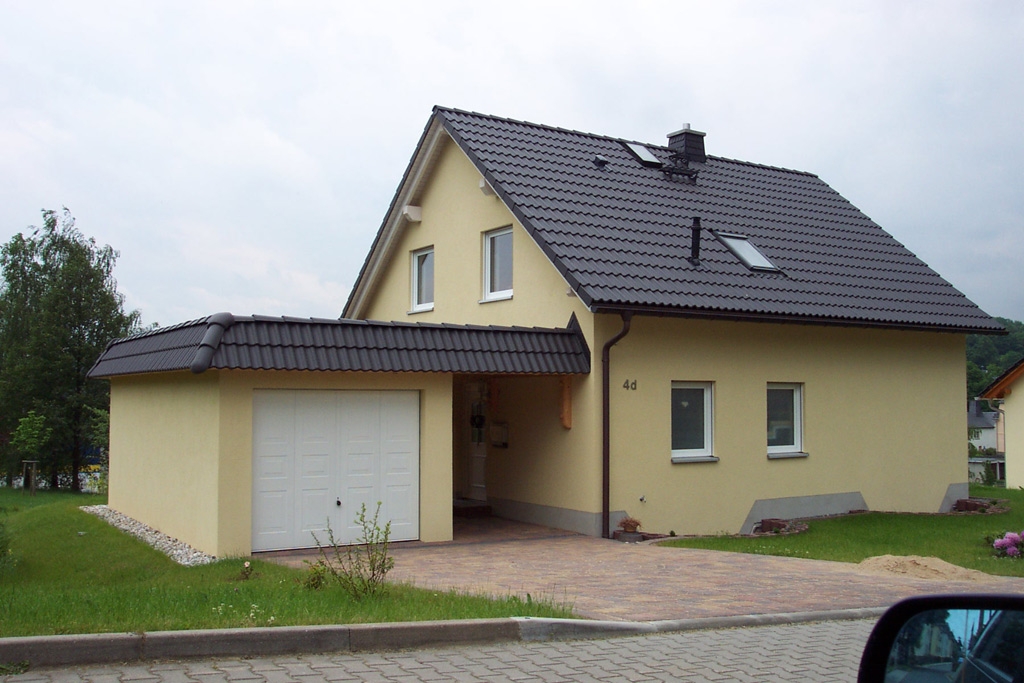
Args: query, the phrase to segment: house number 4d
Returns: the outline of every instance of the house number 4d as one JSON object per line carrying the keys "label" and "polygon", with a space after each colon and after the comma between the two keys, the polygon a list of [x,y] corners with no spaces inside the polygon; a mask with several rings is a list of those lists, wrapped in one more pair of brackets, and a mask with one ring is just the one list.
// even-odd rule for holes
{"label": "house number 4d", "polygon": [[637,380],[634,379],[632,380],[627,379],[622,386],[627,390],[637,390]]}

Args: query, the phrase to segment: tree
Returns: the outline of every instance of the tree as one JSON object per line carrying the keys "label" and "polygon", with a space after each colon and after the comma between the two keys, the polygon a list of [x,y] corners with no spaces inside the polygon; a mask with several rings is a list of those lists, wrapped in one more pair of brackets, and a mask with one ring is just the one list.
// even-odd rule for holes
{"label": "tree", "polygon": [[1024,357],[1024,322],[1003,318],[996,318],[1007,330],[1008,334],[1003,336],[985,335],[968,335],[966,343],[967,373],[967,398],[972,399],[978,396],[982,390],[1009,368]]}
{"label": "tree", "polygon": [[[78,490],[83,451],[89,443],[94,410],[107,410],[110,390],[104,382],[86,379],[86,374],[110,339],[125,336],[138,328],[138,311],[125,312],[123,296],[117,291],[113,271],[118,255],[108,244],[101,247],[78,231],[67,207],[61,212],[43,210],[43,226],[26,235],[16,234],[0,251],[0,434],[12,434],[19,418],[34,410],[44,417],[52,432],[40,460],[53,488],[59,486],[62,474],[69,475],[71,489]],[[7,471],[10,478],[13,453],[7,448]]]}

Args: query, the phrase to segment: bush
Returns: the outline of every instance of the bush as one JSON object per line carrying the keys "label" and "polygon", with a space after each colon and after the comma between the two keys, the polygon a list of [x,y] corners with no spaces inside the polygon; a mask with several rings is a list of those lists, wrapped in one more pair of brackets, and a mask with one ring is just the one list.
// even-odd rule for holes
{"label": "bush", "polygon": [[329,580],[335,581],[355,599],[384,592],[386,575],[394,567],[394,560],[389,555],[390,522],[386,523],[383,528],[379,526],[380,501],[376,509],[373,518],[367,518],[365,503],[361,507],[355,521],[362,529],[357,545],[340,548],[336,542],[329,524],[327,526],[327,539],[331,554],[327,552],[314,532],[314,537],[320,557],[310,565],[304,584],[307,588],[316,589],[324,587]]}
{"label": "bush", "polygon": [[1024,532],[1019,533],[1008,531],[1001,535],[991,536],[986,537],[986,541],[990,543],[994,550],[997,557],[1008,557],[1016,559],[1020,558],[1024,553]]}

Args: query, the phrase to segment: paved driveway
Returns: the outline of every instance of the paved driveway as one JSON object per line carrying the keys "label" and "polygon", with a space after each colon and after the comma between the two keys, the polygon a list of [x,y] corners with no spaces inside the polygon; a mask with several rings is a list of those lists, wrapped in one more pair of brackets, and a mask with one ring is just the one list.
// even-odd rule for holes
{"label": "paved driveway", "polygon": [[[622,543],[535,526],[501,522],[478,534],[460,534],[454,542],[438,544],[394,544],[395,567],[389,578],[428,588],[453,589],[477,593],[542,597],[572,604],[578,615],[591,618],[638,621],[814,611],[887,606],[906,596],[947,592],[1024,592],[1024,579],[993,578],[983,582],[929,580],[871,573],[846,563]],[[310,554],[294,553],[265,558],[299,567]]]}

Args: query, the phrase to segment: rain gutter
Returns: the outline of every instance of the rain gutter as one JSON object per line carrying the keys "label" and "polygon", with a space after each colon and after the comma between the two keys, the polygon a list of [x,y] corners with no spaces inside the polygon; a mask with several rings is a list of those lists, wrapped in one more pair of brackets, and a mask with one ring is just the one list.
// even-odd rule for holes
{"label": "rain gutter", "polygon": [[623,326],[621,330],[604,344],[602,352],[602,426],[603,432],[602,455],[602,537],[607,539],[611,537],[610,524],[610,354],[611,348],[629,333],[633,312],[621,312]]}

